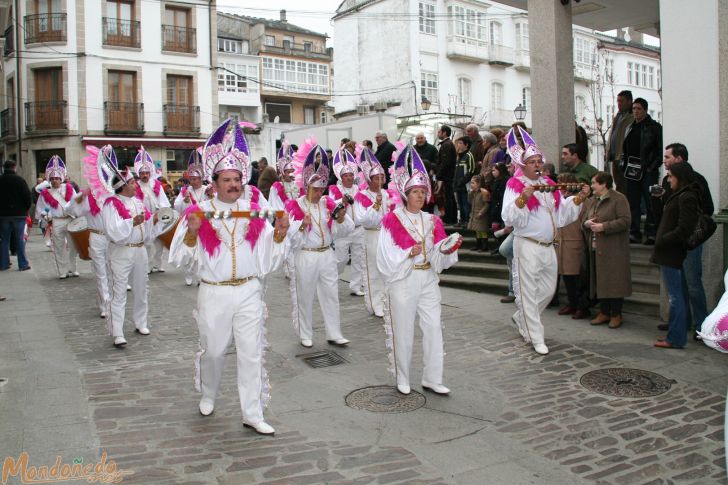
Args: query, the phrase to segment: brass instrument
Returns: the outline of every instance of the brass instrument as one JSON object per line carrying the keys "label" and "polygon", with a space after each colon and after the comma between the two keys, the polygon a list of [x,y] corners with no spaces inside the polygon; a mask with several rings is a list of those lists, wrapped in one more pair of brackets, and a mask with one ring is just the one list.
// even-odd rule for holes
{"label": "brass instrument", "polygon": [[537,184],[531,185],[536,191],[543,192],[554,192],[557,190],[564,190],[571,193],[576,193],[581,191],[583,187],[588,184],[580,183],[557,183],[553,185],[547,184]]}

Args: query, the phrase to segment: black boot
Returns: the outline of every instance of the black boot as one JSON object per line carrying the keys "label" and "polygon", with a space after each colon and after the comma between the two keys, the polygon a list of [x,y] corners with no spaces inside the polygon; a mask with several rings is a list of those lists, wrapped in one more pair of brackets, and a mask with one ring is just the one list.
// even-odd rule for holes
{"label": "black boot", "polygon": [[481,246],[479,250],[479,252],[487,252],[488,248],[488,237],[481,239]]}
{"label": "black boot", "polygon": [[481,246],[481,240],[480,238],[476,238],[475,244],[472,249],[474,251],[479,251]]}

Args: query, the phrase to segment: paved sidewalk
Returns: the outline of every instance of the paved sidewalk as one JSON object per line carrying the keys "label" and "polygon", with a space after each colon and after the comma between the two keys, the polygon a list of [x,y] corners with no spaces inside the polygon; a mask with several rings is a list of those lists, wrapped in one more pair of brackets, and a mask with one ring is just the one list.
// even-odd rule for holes
{"label": "paved sidewalk", "polygon": [[[27,451],[33,464],[50,466],[59,454],[66,462],[82,457],[85,463],[97,461],[103,449],[123,469],[135,472],[122,483],[461,483],[465,484],[596,483],[726,483],[723,431],[724,392],[728,383],[725,356],[691,341],[687,349],[667,351],[652,348],[656,321],[630,316],[621,329],[596,328],[546,311],[547,341],[552,354],[541,358],[522,342],[508,322],[515,306],[500,304],[497,297],[443,288],[446,383],[454,392],[447,398],[427,394],[426,406],[405,414],[374,413],[348,408],[343,400],[350,391],[367,386],[394,383],[387,370],[382,321],[367,315],[361,298],[349,296],[342,283],[340,295],[344,333],[353,343],[339,352],[349,363],[329,368],[311,369],[297,355],[305,353],[292,332],[287,282],[280,273],[269,278],[267,368],[273,386],[271,406],[266,414],[277,431],[275,438],[263,438],[243,428],[234,380],[234,355],[228,355],[227,370],[213,417],[203,418],[197,412],[198,395],[192,387],[192,359],[198,335],[191,316],[197,288],[186,288],[179,270],[150,275],[152,336],[139,337],[127,322],[128,348],[116,351],[94,309],[94,288],[89,264],[81,263],[82,278],[60,281],[52,275],[51,256],[37,236],[28,245],[34,270],[0,272],[0,293],[10,299],[0,304],[0,377],[9,379],[0,389],[0,459]],[[653,371],[675,381],[667,393],[651,398],[622,398],[599,395],[579,385],[584,372],[605,367],[633,367]],[[421,370],[421,354],[416,344],[412,381],[415,391]],[[316,329],[314,350],[328,350],[320,323]]]}

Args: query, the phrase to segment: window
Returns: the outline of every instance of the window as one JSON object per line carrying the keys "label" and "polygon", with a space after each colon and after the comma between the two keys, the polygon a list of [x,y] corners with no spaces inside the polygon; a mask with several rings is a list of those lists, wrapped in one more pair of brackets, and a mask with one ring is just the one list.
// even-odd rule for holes
{"label": "window", "polygon": [[325,94],[329,94],[329,68],[327,64],[268,57],[263,57],[263,81],[267,87],[295,92],[303,92]]}
{"label": "window", "polygon": [[294,37],[292,36],[284,35],[283,38],[283,46],[286,47],[290,48],[293,46],[294,42]]}
{"label": "window", "polygon": [[322,124],[326,124],[327,122],[327,115],[326,111],[322,110],[320,113],[320,123]]}
{"label": "window", "polygon": [[234,54],[249,54],[249,45],[248,41],[220,38],[218,38],[218,52],[222,52]]}
{"label": "window", "polygon": [[450,33],[458,38],[460,42],[476,41],[481,42],[487,42],[486,32],[485,13],[461,6],[456,5],[448,7],[448,17],[452,19]]}
{"label": "window", "polygon": [[313,47],[313,43],[309,41],[304,41],[303,43],[303,47],[305,52],[309,52],[311,51]]}
{"label": "window", "polygon": [[105,45],[112,45],[128,47],[139,47],[140,43],[139,22],[134,22],[134,5],[133,1],[119,0],[107,0],[106,5],[106,13],[107,17],[103,19],[104,35],[103,41]]}
{"label": "window", "polygon": [[270,46],[275,46],[275,36],[270,35],[266,35],[265,38],[265,45]]}
{"label": "window", "polygon": [[423,33],[432,34],[436,34],[435,27],[435,5],[429,3],[419,2],[419,32]]}
{"label": "window", "polygon": [[315,124],[315,108],[309,107],[305,107],[304,110],[304,124],[310,125],[311,124]]}
{"label": "window", "polygon": [[106,12],[108,18],[128,21],[133,20],[133,0],[126,1],[120,0],[107,0],[106,4],[107,8]]}
{"label": "window", "polygon": [[523,87],[522,90],[521,102],[522,106],[528,110],[529,109],[530,109],[531,98],[531,94],[530,87]]}
{"label": "window", "polygon": [[503,109],[503,95],[504,89],[503,84],[497,82],[491,83],[491,110],[496,110]]}
{"label": "window", "polygon": [[167,103],[164,107],[165,115],[165,132],[190,132],[199,130],[199,126],[195,126],[195,122],[199,122],[195,118],[196,111],[193,106],[193,89],[192,91],[193,78],[189,76],[167,75],[167,82],[166,97]]}
{"label": "window", "polygon": [[519,22],[515,24],[516,34],[516,48],[523,50],[529,50],[529,35],[528,24],[524,22]]}
{"label": "window", "polygon": [[291,104],[269,103],[265,103],[265,111],[268,115],[269,122],[274,122],[277,117],[279,123],[291,123]]}
{"label": "window", "polygon": [[219,63],[218,70],[218,90],[223,92],[258,93],[258,67],[254,65],[238,65],[230,63]]}
{"label": "window", "polygon": [[575,114],[577,120],[581,120],[585,117],[586,101],[583,96],[575,96]]}
{"label": "window", "polygon": [[574,37],[574,63],[585,64],[590,66],[596,64],[596,45],[594,42],[584,38],[578,37]]}
{"label": "window", "polygon": [[607,105],[606,110],[607,114],[607,118],[608,119],[604,120],[607,126],[611,123],[613,119],[615,114],[614,109],[614,105]]}
{"label": "window", "polygon": [[65,103],[63,100],[63,77],[62,68],[58,67],[32,70],[35,84],[35,102],[32,103],[30,111],[26,120],[26,128],[31,128],[27,131],[39,130],[60,129],[65,127],[64,113]]}
{"label": "window", "polygon": [[173,105],[189,106],[192,105],[192,78],[187,76],[168,75],[167,78],[167,103]]}
{"label": "window", "polygon": [[605,80],[608,82],[613,82],[615,81],[614,76],[614,59],[605,59],[605,70],[604,74],[605,76]]}
{"label": "window", "polygon": [[421,74],[421,96],[426,98],[433,104],[439,104],[438,89],[438,73],[422,71]]}
{"label": "window", "polygon": [[165,24],[162,27],[163,43],[163,50],[179,52],[196,52],[196,33],[195,29],[191,28],[191,11],[188,9],[172,7],[166,7],[164,20]]}
{"label": "window", "polygon": [[492,21],[490,24],[490,43],[494,45],[503,45],[503,40],[502,25],[500,22],[496,22]]}
{"label": "window", "polygon": [[172,171],[176,171],[183,172],[188,169],[188,163],[189,157],[192,151],[191,149],[176,149],[172,150],[166,150],[166,169],[168,172]]}
{"label": "window", "polygon": [[136,103],[136,72],[116,71],[109,70],[108,75],[108,100],[113,103]]}
{"label": "window", "polygon": [[655,69],[653,66],[649,66],[649,71],[647,87],[654,89],[655,85],[655,78],[654,80]]}
{"label": "window", "polygon": [[165,10],[165,19],[166,25],[172,26],[180,28],[190,28],[190,10],[182,8],[166,7]]}
{"label": "window", "polygon": [[462,107],[464,112],[467,107],[471,106],[471,101],[472,97],[471,90],[472,84],[470,79],[462,77],[458,78],[458,104]]}

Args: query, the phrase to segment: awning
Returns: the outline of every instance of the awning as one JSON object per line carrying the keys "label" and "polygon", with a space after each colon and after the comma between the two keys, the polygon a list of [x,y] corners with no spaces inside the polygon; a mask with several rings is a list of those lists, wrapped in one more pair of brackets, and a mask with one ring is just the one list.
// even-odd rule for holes
{"label": "awning", "polygon": [[102,137],[84,136],[81,140],[84,145],[90,145],[101,146],[109,144],[115,147],[138,147],[143,144],[146,147],[160,147],[170,149],[183,149],[196,148],[205,144],[206,138],[170,138],[120,137]]}

